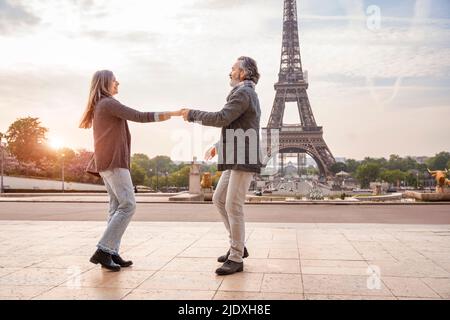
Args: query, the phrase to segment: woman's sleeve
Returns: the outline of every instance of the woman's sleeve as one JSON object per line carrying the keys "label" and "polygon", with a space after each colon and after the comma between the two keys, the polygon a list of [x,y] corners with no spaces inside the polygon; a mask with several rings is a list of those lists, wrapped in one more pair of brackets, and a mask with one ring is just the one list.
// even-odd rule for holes
{"label": "woman's sleeve", "polygon": [[157,113],[153,112],[141,112],[134,109],[128,107],[122,104],[118,101],[114,99],[110,99],[110,101],[107,110],[114,116],[126,120],[143,123],[150,122],[154,122],[159,120]]}

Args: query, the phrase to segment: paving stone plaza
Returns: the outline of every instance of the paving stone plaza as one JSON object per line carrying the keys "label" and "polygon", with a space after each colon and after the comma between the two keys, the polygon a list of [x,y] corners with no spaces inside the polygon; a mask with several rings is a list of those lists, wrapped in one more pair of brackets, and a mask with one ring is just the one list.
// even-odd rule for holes
{"label": "paving stone plaza", "polygon": [[109,272],[87,261],[105,226],[105,222],[45,221],[0,221],[0,299],[247,299],[251,300],[272,299],[296,300],[311,299],[450,299],[450,227],[446,225],[333,224],[283,224],[247,223],[247,246],[251,256],[244,260],[245,268],[244,272],[225,277],[215,275],[214,271],[220,264],[216,260],[228,245],[222,223],[170,222],[132,222],[123,239],[122,253],[134,261],[134,266],[117,273]]}

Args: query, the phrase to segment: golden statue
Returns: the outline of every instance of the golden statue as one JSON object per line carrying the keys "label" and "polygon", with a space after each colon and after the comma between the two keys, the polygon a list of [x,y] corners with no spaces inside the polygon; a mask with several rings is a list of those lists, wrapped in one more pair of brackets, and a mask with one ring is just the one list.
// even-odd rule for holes
{"label": "golden statue", "polygon": [[448,170],[442,171],[436,170],[438,171],[430,171],[430,169],[428,169],[428,171],[436,180],[436,192],[439,193],[444,193],[447,186],[450,186],[450,180],[448,179],[447,178]]}
{"label": "golden statue", "polygon": [[212,184],[212,180],[211,173],[209,172],[205,172],[202,177],[201,182],[201,187],[205,189],[210,188],[211,188]]}

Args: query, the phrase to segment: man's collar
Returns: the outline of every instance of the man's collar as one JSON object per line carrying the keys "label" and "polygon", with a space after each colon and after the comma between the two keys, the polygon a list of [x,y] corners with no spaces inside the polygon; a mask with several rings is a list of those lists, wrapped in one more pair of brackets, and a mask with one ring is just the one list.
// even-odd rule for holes
{"label": "man's collar", "polygon": [[250,87],[254,89],[255,89],[256,85],[253,81],[249,80],[245,80],[239,83],[234,87],[233,87],[231,91],[232,93],[239,89],[239,88],[244,87]]}
{"label": "man's collar", "polygon": [[245,86],[255,88],[256,86],[256,85],[253,81],[249,80],[245,80],[241,82],[235,87],[237,88],[241,88],[239,87]]}

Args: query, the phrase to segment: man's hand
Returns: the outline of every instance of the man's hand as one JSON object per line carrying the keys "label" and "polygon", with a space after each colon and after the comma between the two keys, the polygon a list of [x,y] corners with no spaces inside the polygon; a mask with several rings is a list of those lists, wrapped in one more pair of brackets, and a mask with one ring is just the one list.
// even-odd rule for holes
{"label": "man's hand", "polygon": [[181,109],[181,115],[182,115],[184,120],[187,121],[188,121],[188,117],[190,110],[191,109]]}
{"label": "man's hand", "polygon": [[208,150],[206,151],[205,156],[205,160],[208,161],[214,158],[217,153],[216,150],[215,146],[212,147]]}

